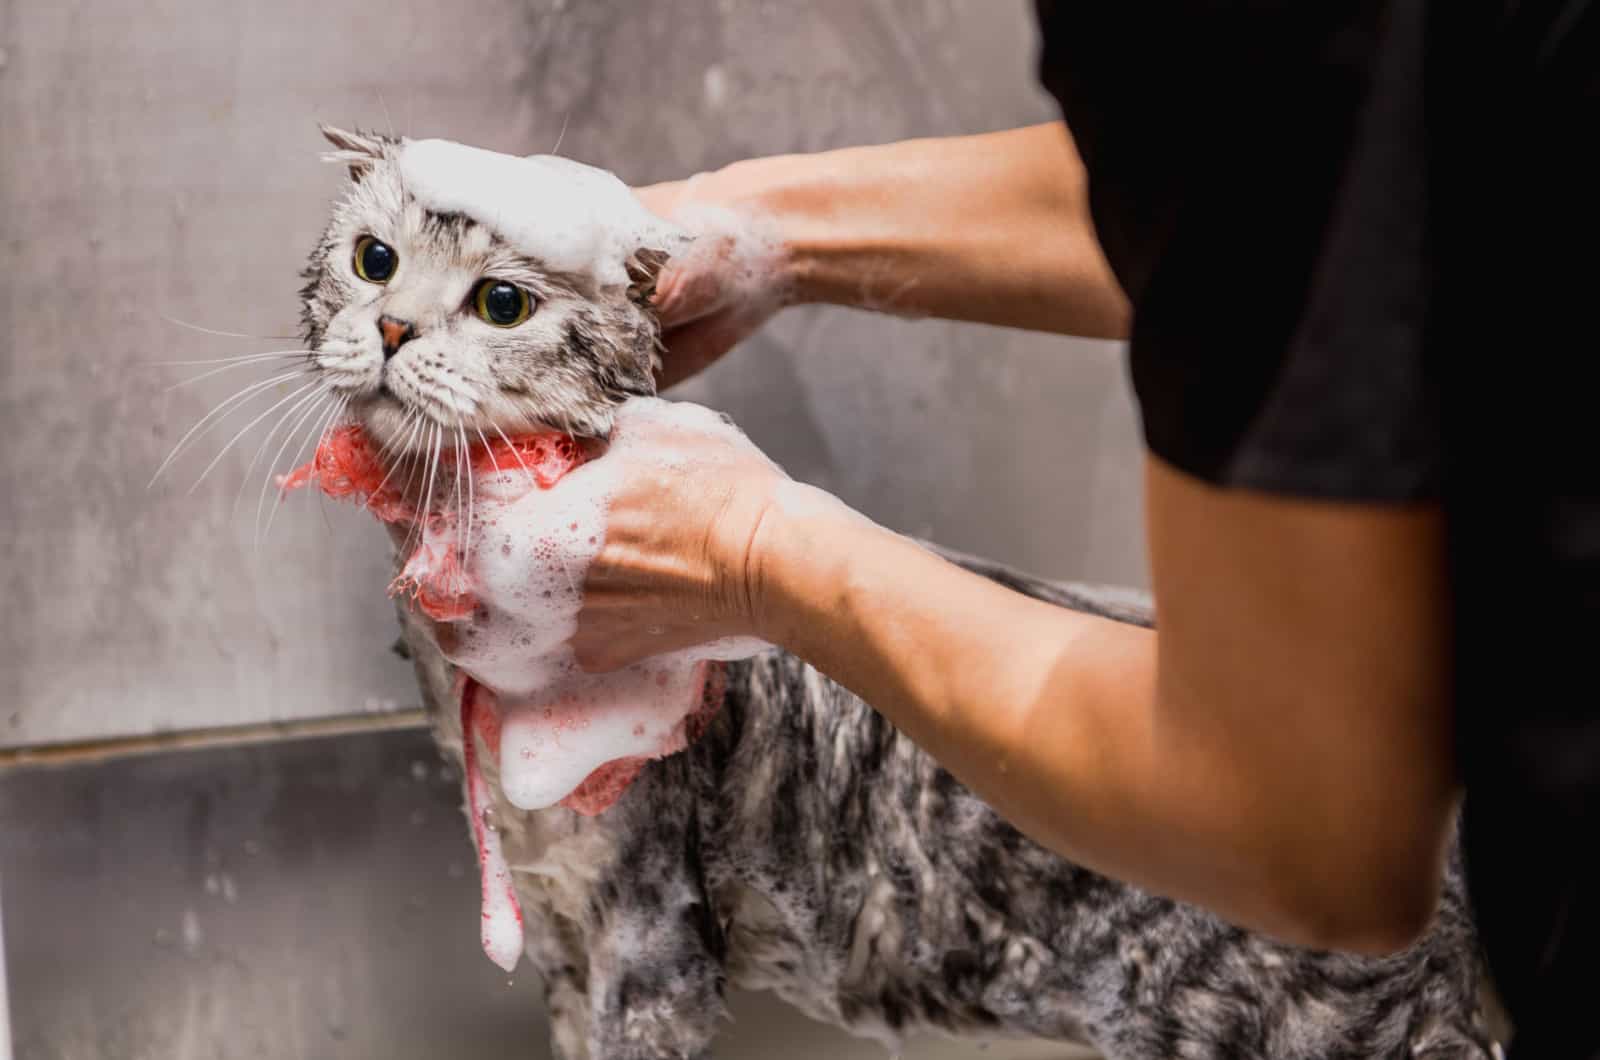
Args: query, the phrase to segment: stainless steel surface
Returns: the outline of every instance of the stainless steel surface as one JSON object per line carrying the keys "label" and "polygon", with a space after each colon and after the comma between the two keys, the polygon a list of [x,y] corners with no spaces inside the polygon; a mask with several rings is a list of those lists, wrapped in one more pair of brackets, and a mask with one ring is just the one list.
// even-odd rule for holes
{"label": "stainless steel surface", "polygon": [[[4,935],[3,926],[0,926],[0,1060],[13,1060],[12,1037],[9,1004],[9,996],[4,949]],[[0,925],[3,925],[3,915],[0,915]],[[0,880],[0,887],[3,887],[3,880]]]}
{"label": "stainless steel surface", "polygon": [[[11,693],[0,711],[0,744],[22,745],[403,708],[416,702],[408,670],[385,651],[393,636],[381,534],[363,518],[297,498],[258,553],[251,545],[259,467],[236,517],[231,512],[253,445],[242,445],[191,495],[186,492],[221,437],[148,492],[144,483],[180,433],[230,388],[211,384],[167,392],[181,373],[150,364],[294,345],[207,336],[163,322],[164,315],[232,332],[292,333],[298,269],[342,174],[317,162],[316,120],[369,125],[523,152],[560,148],[638,181],[681,175],[743,156],[1011,126],[1052,116],[1033,80],[1034,44],[1025,0],[832,0],[808,4],[713,0],[667,4],[606,0],[281,0],[159,0],[138,4],[61,0],[0,0],[0,413],[11,428],[0,456],[0,532],[10,547],[0,653]],[[794,473],[834,490],[881,522],[1050,574],[1138,584],[1144,580],[1133,420],[1116,348],[995,329],[903,321],[833,310],[796,311],[681,393],[725,408]]]}
{"label": "stainless steel surface", "polygon": [[[550,1056],[535,977],[523,966],[508,980],[478,949],[477,879],[454,779],[445,771],[425,731],[272,742],[260,746],[163,753],[52,769],[33,767],[0,772],[0,875],[17,1060],[243,1060],[247,1058],[512,1058],[535,1060]],[[883,1060],[883,1048],[811,1023],[767,996],[739,995],[716,1055],[723,1058]],[[980,1054],[995,1060],[1057,1060],[1077,1054],[1059,1047],[1006,1042]],[[949,1060],[980,1055],[971,1045],[917,1042],[903,1054],[908,1060]]]}

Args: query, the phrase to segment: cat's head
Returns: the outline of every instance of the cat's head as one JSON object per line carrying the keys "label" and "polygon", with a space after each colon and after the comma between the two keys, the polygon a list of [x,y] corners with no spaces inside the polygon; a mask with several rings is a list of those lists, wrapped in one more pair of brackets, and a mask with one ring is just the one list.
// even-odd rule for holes
{"label": "cat's head", "polygon": [[613,407],[630,396],[654,394],[660,327],[650,305],[657,274],[683,236],[648,213],[611,174],[559,158],[518,159],[438,141],[411,141],[323,127],[335,150],[324,157],[348,166],[351,180],[305,270],[301,313],[312,362],[334,395],[347,400],[348,414],[393,452],[420,452],[439,443],[551,428],[582,437],[603,437],[610,431]]}

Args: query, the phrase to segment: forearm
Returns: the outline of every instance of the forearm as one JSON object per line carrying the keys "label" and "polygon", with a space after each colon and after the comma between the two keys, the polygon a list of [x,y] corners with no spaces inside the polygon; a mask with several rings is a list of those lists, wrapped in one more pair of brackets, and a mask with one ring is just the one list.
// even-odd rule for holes
{"label": "forearm", "polygon": [[[1157,638],[1154,632],[1042,604],[960,570],[891,532],[818,508],[768,520],[759,595],[763,631],[863,697],[1011,822],[1040,843],[1102,873],[1210,908],[1233,921],[1302,943],[1382,950],[1402,940],[1405,930],[1340,919],[1386,903],[1384,867],[1364,865],[1369,847],[1319,828],[1325,816],[1340,817],[1353,799],[1342,783],[1331,793],[1316,762],[1327,755],[1314,736],[1298,743],[1292,724],[1269,751],[1259,741],[1226,738],[1204,704],[1163,703],[1158,690]],[[1356,862],[1330,878],[1326,867],[1346,855]]]}
{"label": "forearm", "polygon": [[709,177],[739,188],[738,196],[773,222],[782,237],[792,295],[795,301],[832,303],[916,316],[932,316],[1103,338],[1124,338],[1130,311],[1096,239],[1088,208],[1086,174],[1064,125],[1058,123],[977,136],[922,140],[742,162]]}

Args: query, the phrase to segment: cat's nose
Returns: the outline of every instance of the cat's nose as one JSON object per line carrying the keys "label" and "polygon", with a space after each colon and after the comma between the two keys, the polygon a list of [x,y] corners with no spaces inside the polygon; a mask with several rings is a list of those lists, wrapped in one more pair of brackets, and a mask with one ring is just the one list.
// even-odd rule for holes
{"label": "cat's nose", "polygon": [[415,330],[412,324],[384,314],[378,321],[378,328],[380,332],[385,360],[392,358],[403,344],[415,337]]}

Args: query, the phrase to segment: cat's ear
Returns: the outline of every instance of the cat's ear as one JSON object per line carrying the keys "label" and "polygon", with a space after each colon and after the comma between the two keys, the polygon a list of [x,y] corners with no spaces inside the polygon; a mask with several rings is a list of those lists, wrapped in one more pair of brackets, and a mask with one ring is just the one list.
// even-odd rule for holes
{"label": "cat's ear", "polygon": [[376,163],[384,158],[392,141],[376,134],[352,132],[319,123],[319,129],[326,140],[338,150],[323,153],[323,160],[347,165],[352,180],[359,182]]}

